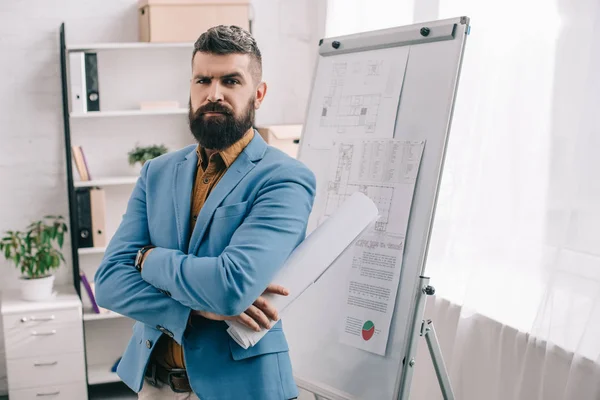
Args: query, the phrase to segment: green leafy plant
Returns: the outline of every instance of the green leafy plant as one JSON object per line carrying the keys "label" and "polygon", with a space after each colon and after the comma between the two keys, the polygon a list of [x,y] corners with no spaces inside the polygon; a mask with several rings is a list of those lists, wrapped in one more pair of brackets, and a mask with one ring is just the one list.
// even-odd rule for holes
{"label": "green leafy plant", "polygon": [[60,267],[61,262],[65,261],[63,254],[56,247],[57,245],[60,250],[63,246],[65,233],[67,232],[67,227],[62,216],[46,216],[41,220],[32,222],[23,232],[19,231],[6,231],[4,236],[0,241],[0,250],[6,259],[13,262],[23,275],[32,279],[45,277],[51,275],[52,271]]}
{"label": "green leafy plant", "polygon": [[153,145],[144,147],[140,146],[136,146],[133,150],[129,151],[128,156],[129,164],[133,166],[134,165],[139,162],[143,166],[145,162],[149,160],[157,157],[163,154],[167,153],[168,149],[163,145]]}

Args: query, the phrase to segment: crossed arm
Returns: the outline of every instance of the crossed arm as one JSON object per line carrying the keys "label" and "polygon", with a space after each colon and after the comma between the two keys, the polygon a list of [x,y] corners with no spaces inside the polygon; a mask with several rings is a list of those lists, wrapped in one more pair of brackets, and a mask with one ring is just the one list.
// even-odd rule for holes
{"label": "crossed arm", "polygon": [[149,325],[163,327],[172,333],[175,340],[180,343],[190,315],[194,311],[212,319],[223,319],[241,316],[247,310],[252,314],[253,306],[260,309],[260,296],[296,245],[304,238],[306,224],[313,203],[315,188],[314,176],[307,169],[282,170],[260,189],[247,217],[234,234],[229,245],[219,257],[201,257],[186,254],[178,250],[157,247],[146,255],[141,275],[133,266],[138,249],[150,243],[146,209],[146,181],[149,162],[145,164],[128,204],[127,210],[119,227],[107,249],[106,255],[95,276],[97,301],[99,305]]}

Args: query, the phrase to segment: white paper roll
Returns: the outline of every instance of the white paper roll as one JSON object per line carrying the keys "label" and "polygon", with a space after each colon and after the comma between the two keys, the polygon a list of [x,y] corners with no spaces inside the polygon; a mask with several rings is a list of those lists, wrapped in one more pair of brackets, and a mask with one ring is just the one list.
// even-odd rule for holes
{"label": "white paper roll", "polygon": [[[334,262],[378,217],[378,211],[374,202],[361,192],[355,192],[325,221],[312,232],[291,254],[280,271],[272,281],[289,289],[290,294],[286,296],[270,294],[264,295],[278,311],[280,317],[285,316],[285,309],[291,304],[307,289],[322,276]],[[239,345],[245,349],[255,345],[269,330],[263,328],[259,333],[235,321],[226,321],[229,326],[228,333]]]}

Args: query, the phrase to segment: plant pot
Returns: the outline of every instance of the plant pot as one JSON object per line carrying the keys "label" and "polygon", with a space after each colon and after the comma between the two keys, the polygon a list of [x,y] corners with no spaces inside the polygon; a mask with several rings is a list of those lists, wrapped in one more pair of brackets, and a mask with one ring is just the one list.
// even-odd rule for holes
{"label": "plant pot", "polygon": [[32,301],[42,301],[53,297],[54,275],[50,275],[42,278],[32,278],[22,277],[20,278],[21,296],[23,300]]}

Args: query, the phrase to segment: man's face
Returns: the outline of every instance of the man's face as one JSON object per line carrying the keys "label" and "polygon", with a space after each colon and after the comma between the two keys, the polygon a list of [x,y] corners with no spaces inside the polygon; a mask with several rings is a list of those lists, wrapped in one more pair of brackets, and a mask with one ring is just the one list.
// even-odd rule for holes
{"label": "man's face", "polygon": [[190,128],[194,136],[203,147],[214,150],[223,150],[238,140],[253,126],[255,109],[258,109],[266,92],[266,84],[254,82],[252,74],[252,60],[250,56],[245,54],[234,54],[220,55],[198,52],[194,57],[192,64],[192,76],[190,92],[190,108],[189,112]]}

